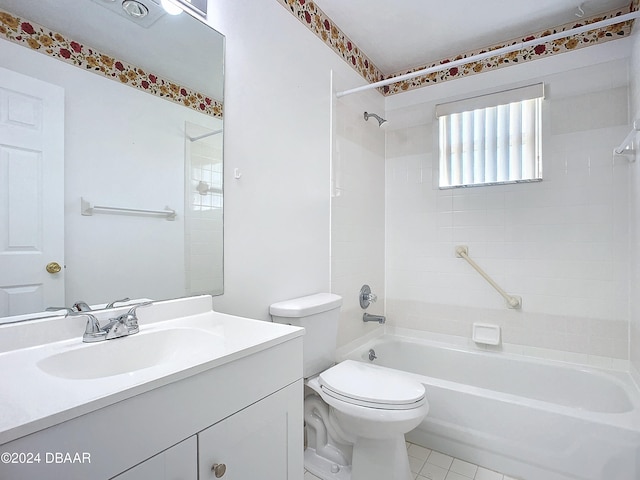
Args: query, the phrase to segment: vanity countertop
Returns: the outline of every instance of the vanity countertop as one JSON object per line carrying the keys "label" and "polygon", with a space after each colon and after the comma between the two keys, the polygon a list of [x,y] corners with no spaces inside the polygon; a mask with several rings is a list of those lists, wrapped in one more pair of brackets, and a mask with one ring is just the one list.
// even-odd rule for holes
{"label": "vanity countertop", "polygon": [[303,335],[304,329],[296,327],[223,314],[212,310],[210,296],[201,296],[156,303],[144,309],[139,309],[140,333],[131,336],[95,343],[82,343],[83,328],[75,332],[75,336],[47,342],[42,338],[35,342],[30,335],[37,335],[38,322],[41,330],[66,330],[70,324],[77,328],[77,319],[53,318],[22,325],[0,325],[0,336],[10,337],[20,348],[0,349],[0,445],[131,397],[253,354]]}

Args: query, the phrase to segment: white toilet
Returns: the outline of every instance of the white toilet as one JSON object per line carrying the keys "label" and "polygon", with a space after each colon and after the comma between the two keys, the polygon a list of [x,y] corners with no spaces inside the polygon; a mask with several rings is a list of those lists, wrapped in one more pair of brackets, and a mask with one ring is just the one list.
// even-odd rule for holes
{"label": "white toilet", "polygon": [[[304,327],[306,331],[303,340],[304,375],[307,386],[319,394],[305,397],[305,418],[314,422],[317,435],[314,455],[327,461],[314,462],[305,452],[305,467],[317,476],[327,479],[374,480],[409,480],[413,478],[410,472],[404,434],[421,424],[429,409],[423,385],[400,375],[392,370],[377,366],[349,360],[335,364],[336,338],[342,297],[333,294],[322,293],[272,304],[270,310],[273,321]],[[323,471],[322,465],[328,465],[327,472]]]}

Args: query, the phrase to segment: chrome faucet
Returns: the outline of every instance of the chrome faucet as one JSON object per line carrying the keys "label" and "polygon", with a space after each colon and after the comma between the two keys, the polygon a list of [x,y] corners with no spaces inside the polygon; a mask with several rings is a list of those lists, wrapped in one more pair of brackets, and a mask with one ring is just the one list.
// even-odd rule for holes
{"label": "chrome faucet", "polygon": [[85,328],[85,332],[83,336],[83,342],[87,343],[91,343],[101,341],[106,339],[106,332],[101,327],[97,318],[92,314],[84,312],[68,311],[65,317],[74,316],[83,316],[87,317],[87,323]]}
{"label": "chrome faucet", "polygon": [[115,318],[110,319],[108,323],[102,328],[107,332],[106,339],[107,340],[135,334],[139,332],[139,325],[136,313],[137,308],[151,305],[152,302],[145,302],[134,306],[126,313]]}
{"label": "chrome faucet", "polygon": [[78,312],[83,312],[92,311],[92,309],[86,302],[82,301],[78,301],[72,305],[72,308]]}
{"label": "chrome faucet", "polygon": [[84,312],[69,312],[66,316],[85,316],[88,318],[83,338],[83,342],[90,343],[118,338],[135,334],[139,332],[139,328],[138,319],[136,315],[137,308],[150,305],[153,302],[146,302],[134,306],[126,313],[115,318],[111,318],[106,325],[101,326],[97,318],[92,314]]}
{"label": "chrome faucet", "polygon": [[386,317],[382,315],[375,315],[369,314],[365,312],[363,315],[363,322],[377,322],[383,325],[386,321]]}

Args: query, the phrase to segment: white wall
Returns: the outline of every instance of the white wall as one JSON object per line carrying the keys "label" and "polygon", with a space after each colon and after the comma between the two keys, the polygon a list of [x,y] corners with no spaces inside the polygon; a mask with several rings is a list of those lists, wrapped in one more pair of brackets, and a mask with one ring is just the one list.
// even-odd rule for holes
{"label": "white wall", "polygon": [[[214,307],[220,311],[267,320],[270,303],[330,289],[330,234],[331,70],[338,72],[351,85],[360,85],[364,81],[328,47],[276,1],[252,0],[237,2],[209,0],[211,24],[226,36],[225,84],[225,294],[214,299]],[[235,168],[243,175],[240,179],[234,179]]]}
{"label": "white wall", "polygon": [[[640,386],[640,155],[636,154],[636,162],[630,166],[630,260],[630,356],[632,363],[632,370],[636,376],[636,381]],[[630,117],[631,121],[640,119],[640,34],[636,24],[635,32],[633,36],[633,46],[630,71],[630,80],[631,100]],[[636,135],[635,148],[640,151],[640,141]]]}
{"label": "white wall", "polygon": [[[387,314],[389,324],[469,338],[473,321],[487,321],[503,327],[503,341],[518,351],[536,352],[540,349],[557,358],[609,365],[628,358],[629,294],[628,254],[629,204],[628,176],[634,166],[625,161],[612,162],[612,150],[628,133],[628,59],[631,42],[627,39],[403,94],[387,99],[387,114],[394,129],[387,133]],[[433,111],[436,103],[471,96],[505,87],[523,85],[543,80],[547,87],[545,103],[543,153],[544,181],[540,183],[447,190],[437,188],[437,127]],[[469,245],[470,255],[510,293],[523,296],[522,311],[506,310],[503,300],[465,261],[454,256],[455,245]]]}
{"label": "white wall", "polygon": [[[101,303],[125,297],[173,298],[185,294],[184,249],[184,125],[186,120],[202,125],[215,123],[216,119],[88,72],[7,41],[0,41],[0,64],[7,68],[63,87],[65,91],[65,268],[66,306],[80,299],[90,303]],[[135,208],[162,209],[167,205],[177,210],[178,218],[172,222],[156,218],[116,215],[80,216],[80,196],[96,204]]]}

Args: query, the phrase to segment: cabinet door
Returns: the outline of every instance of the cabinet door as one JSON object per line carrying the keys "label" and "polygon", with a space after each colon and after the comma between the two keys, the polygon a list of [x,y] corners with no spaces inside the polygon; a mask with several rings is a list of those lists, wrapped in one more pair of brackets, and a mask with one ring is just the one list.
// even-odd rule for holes
{"label": "cabinet door", "polygon": [[[214,480],[219,477],[228,480],[303,480],[303,445],[302,382],[299,381],[242,410],[198,434],[199,472],[199,480]],[[215,472],[214,465],[219,465]]]}
{"label": "cabinet door", "polygon": [[195,435],[186,440],[166,450],[123,473],[113,478],[113,480],[197,480],[197,440]]}

